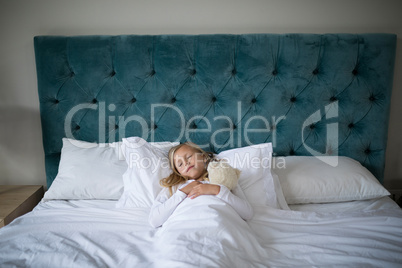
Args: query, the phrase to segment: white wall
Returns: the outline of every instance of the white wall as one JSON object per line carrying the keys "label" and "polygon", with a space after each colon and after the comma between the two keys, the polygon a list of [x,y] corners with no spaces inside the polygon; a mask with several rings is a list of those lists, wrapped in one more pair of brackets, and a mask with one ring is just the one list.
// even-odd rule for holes
{"label": "white wall", "polygon": [[45,184],[44,157],[42,146],[33,44],[33,36],[38,35],[135,34],[189,34],[222,33],[349,33],[383,32],[399,34],[398,41],[395,76],[392,101],[386,167],[386,180],[398,179],[402,181],[402,126],[401,122],[402,110],[402,68],[402,0],[273,0],[205,0],[201,1],[183,0],[117,0],[113,1],[107,0],[0,0],[0,164],[0,184]]}

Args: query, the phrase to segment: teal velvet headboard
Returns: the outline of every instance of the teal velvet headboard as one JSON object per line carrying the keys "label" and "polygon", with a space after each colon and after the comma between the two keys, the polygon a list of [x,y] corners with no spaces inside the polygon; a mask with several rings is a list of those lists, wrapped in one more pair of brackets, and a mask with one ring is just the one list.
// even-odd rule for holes
{"label": "teal velvet headboard", "polygon": [[276,155],[339,155],[351,157],[361,162],[382,182],[383,177],[396,43],[396,36],[391,34],[259,34],[223,35],[98,36],[38,36],[34,38],[43,139],[48,187],[57,174],[63,136],[92,142],[113,142],[129,136],[141,136],[148,140],[159,141],[190,140],[209,150],[217,152],[231,148],[272,141]]}

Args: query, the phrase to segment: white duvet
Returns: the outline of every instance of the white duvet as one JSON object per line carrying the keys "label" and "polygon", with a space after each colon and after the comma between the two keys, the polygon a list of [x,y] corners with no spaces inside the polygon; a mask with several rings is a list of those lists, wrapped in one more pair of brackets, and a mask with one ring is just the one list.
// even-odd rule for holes
{"label": "white duvet", "polygon": [[259,241],[270,257],[269,266],[287,266],[292,267],[296,266],[339,267],[402,267],[402,212],[400,208],[383,210],[340,213],[325,213],[267,210],[259,217],[254,218],[250,225],[259,235]]}
{"label": "white duvet", "polygon": [[298,266],[313,267],[401,267],[402,259],[402,211],[394,205],[359,211],[332,212],[286,211],[263,207],[258,208],[253,219],[248,222],[243,221],[232,208],[213,197],[202,196],[192,200],[185,200],[161,228],[153,229],[148,223],[148,209],[116,209],[109,205],[92,206],[88,205],[81,206],[43,203],[31,213],[19,218],[9,225],[0,229],[0,267],[278,267],[282,266],[291,267]]}
{"label": "white duvet", "polygon": [[143,219],[147,217],[147,211],[141,210],[128,210],[122,211],[94,208],[63,208],[61,209],[48,209],[35,211],[21,217],[5,228],[0,229],[0,267],[135,267],[131,264],[147,264],[151,258],[153,229]]}
{"label": "white duvet", "polygon": [[200,196],[194,199],[185,199],[176,209],[170,217],[156,233],[154,247],[155,253],[156,267],[263,267],[266,255],[264,249],[260,246],[254,233],[249,226],[237,213],[231,206],[214,196]]}

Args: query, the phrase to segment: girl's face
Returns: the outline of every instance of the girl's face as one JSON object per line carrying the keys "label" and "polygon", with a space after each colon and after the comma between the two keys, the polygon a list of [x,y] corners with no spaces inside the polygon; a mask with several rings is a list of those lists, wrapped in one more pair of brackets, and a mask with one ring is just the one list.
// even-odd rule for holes
{"label": "girl's face", "polygon": [[174,163],[175,167],[180,174],[184,177],[195,180],[199,179],[205,172],[205,167],[204,158],[202,154],[196,149],[187,145],[184,145],[175,151],[174,156]]}

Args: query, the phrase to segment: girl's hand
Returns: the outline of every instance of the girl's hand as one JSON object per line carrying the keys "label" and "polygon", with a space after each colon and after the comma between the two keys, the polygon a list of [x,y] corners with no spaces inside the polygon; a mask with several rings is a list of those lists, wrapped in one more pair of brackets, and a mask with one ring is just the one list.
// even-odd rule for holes
{"label": "girl's hand", "polygon": [[220,187],[219,185],[211,184],[201,184],[194,186],[188,195],[189,198],[193,199],[201,195],[217,195],[220,191]]}
{"label": "girl's hand", "polygon": [[183,192],[188,195],[192,189],[196,186],[201,184],[202,183],[198,181],[194,181],[190,183],[184,187],[180,189]]}

